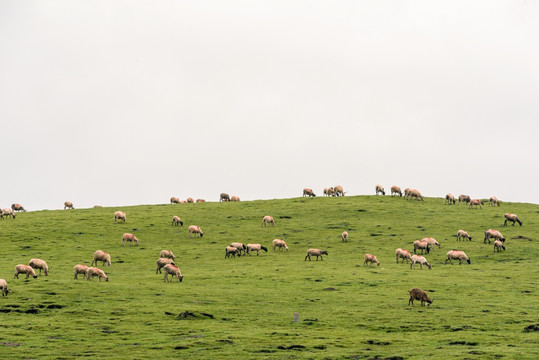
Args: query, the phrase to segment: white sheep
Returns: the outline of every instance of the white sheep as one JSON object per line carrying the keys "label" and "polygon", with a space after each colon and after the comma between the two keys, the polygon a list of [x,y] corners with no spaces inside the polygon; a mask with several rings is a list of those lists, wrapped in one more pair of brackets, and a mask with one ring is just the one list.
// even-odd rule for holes
{"label": "white sheep", "polygon": [[16,215],[11,208],[5,208],[0,211],[0,216],[3,220],[4,217],[11,217],[13,220],[16,216]]}
{"label": "white sheep", "polygon": [[186,199],[186,202],[189,203],[194,203],[194,199],[190,197]]}
{"label": "white sheep", "polygon": [[378,260],[375,255],[369,254],[365,254],[364,259],[364,264],[362,265],[367,265],[369,262],[372,266],[375,262],[378,266],[380,266],[380,262]]}
{"label": "white sheep", "polygon": [[441,248],[441,244],[435,239],[431,237],[426,237],[422,239],[422,241],[426,241],[430,246],[430,247],[432,250],[434,246],[438,246],[436,247]]}
{"label": "white sheep", "polygon": [[447,254],[447,258],[445,262],[446,265],[448,260],[452,265],[452,260],[459,260],[459,264],[463,264],[462,263],[463,260],[467,262],[468,264],[472,264],[470,259],[463,251],[455,250],[450,250]]}
{"label": "white sheep", "polygon": [[467,238],[469,242],[470,240],[471,242],[472,238],[466,231],[462,230],[458,230],[457,235],[457,241],[461,241],[459,240],[466,238]]}
{"label": "white sheep", "polygon": [[230,246],[235,247],[238,251],[239,254],[241,254],[243,250],[244,255],[246,253],[247,249],[246,245],[240,242],[234,242],[230,244]]}
{"label": "white sheep", "polygon": [[168,258],[174,260],[175,258],[175,256],[172,251],[164,249],[160,253],[160,257],[163,258]]}
{"label": "white sheep", "polygon": [[499,207],[500,205],[500,201],[498,200],[496,196],[491,196],[489,200],[489,206],[497,206]]}
{"label": "white sheep", "polygon": [[309,261],[311,261],[311,256],[316,256],[316,259],[317,261],[319,256],[322,262],[323,260],[323,259],[322,255],[328,255],[328,252],[324,250],[316,249],[309,249],[305,258],[305,262],[306,261],[308,257]]}
{"label": "white sheep", "polygon": [[15,211],[19,211],[26,212],[25,208],[20,204],[12,204],[11,207],[12,210]]}
{"label": "white sheep", "polygon": [[260,251],[262,250],[266,252],[268,251],[268,249],[260,244],[247,244],[246,248],[248,249],[246,251],[249,256],[251,251],[256,251],[258,256]]}
{"label": "white sheep", "polygon": [[428,262],[425,257],[418,255],[413,255],[411,258],[412,261],[410,267],[411,269],[415,267],[415,263],[419,263],[420,264],[420,268],[422,271],[423,265],[425,265],[430,269],[428,270],[432,269],[432,265],[428,263]]}
{"label": "white sheep", "polygon": [[446,200],[446,204],[452,205],[453,203],[453,206],[456,202],[456,201],[453,195],[452,194],[448,193],[445,198]]}
{"label": "white sheep", "polygon": [[239,202],[240,200],[241,199],[237,196],[231,196],[230,199],[230,201],[235,202]]}
{"label": "white sheep", "polygon": [[196,203],[205,203],[206,202],[205,199],[202,199],[200,198],[196,200]]}
{"label": "white sheep", "polygon": [[18,275],[22,273],[22,274],[26,274],[26,279],[28,279],[30,275],[34,278],[37,278],[37,276],[34,270],[31,266],[22,264],[18,264],[17,266],[16,264],[16,271],[14,277],[18,279]]}
{"label": "white sheep", "polygon": [[2,292],[2,296],[7,296],[10,291],[11,293],[11,289],[8,289],[8,285],[5,279],[0,279],[0,292]]}
{"label": "white sheep", "polygon": [[334,187],[334,196],[344,196],[345,194],[345,193],[342,186],[338,185]]}
{"label": "white sheep", "polygon": [[490,245],[490,239],[492,238],[496,240],[501,240],[499,241],[505,242],[505,238],[503,236],[498,230],[488,229],[489,230],[485,231],[484,243],[488,242]]}
{"label": "white sheep", "polygon": [[170,203],[172,204],[176,204],[180,203],[180,201],[178,197],[171,197],[170,199]]}
{"label": "white sheep", "polygon": [[98,277],[98,281],[102,281],[100,280],[103,279],[107,282],[109,281],[108,277],[103,270],[95,267],[89,267],[86,271],[86,279],[89,281],[91,281],[93,277],[97,276]]}
{"label": "white sheep", "polygon": [[129,233],[124,233],[122,237],[122,241],[121,245],[124,246],[126,242],[130,242],[132,245],[139,244],[140,244],[140,240],[133,234]]}
{"label": "white sheep", "polygon": [[203,233],[200,227],[195,225],[190,225],[188,229],[189,234],[189,238],[191,238],[191,235],[194,234],[195,236],[198,235],[201,237],[203,236]]}
{"label": "white sheep", "polygon": [[422,254],[424,253],[424,249],[425,251],[426,249],[427,253],[430,253],[430,245],[428,242],[421,240],[417,240],[413,242],[414,248],[414,254],[416,254],[417,249],[420,249]]}
{"label": "white sheep", "polygon": [[183,226],[183,222],[179,216],[173,216],[172,223],[171,225],[174,225],[179,226],[177,225]]}
{"label": "white sheep", "polygon": [[481,200],[479,199],[471,199],[469,202],[469,206],[470,210],[474,205],[477,208],[479,205],[482,209],[483,205],[483,204]]}
{"label": "white sheep", "polygon": [[288,251],[289,250],[287,245],[286,242],[280,239],[274,239],[272,243],[273,247],[273,251],[275,251],[275,248],[278,247],[280,251],[282,248],[284,248]]}
{"label": "white sheep", "polygon": [[73,267],[74,272],[74,279],[76,279],[78,278],[78,274],[83,274],[83,279],[87,278],[86,277],[86,273],[89,267],[85,265],[79,264],[78,264]]}
{"label": "white sheep", "polygon": [[74,207],[73,203],[69,201],[65,201],[64,204],[64,209],[74,209]]}
{"label": "white sheep", "polygon": [[181,273],[180,269],[176,266],[172,264],[168,264],[163,267],[164,271],[164,281],[167,282],[168,280],[168,276],[170,273],[171,277],[170,282],[172,282],[173,277],[176,276],[178,282],[182,282],[184,277]]}
{"label": "white sheep", "polygon": [[408,194],[408,198],[415,198],[422,201],[424,200],[423,196],[418,190],[414,189],[410,189]]}
{"label": "white sheep", "polygon": [[225,249],[225,258],[227,258],[231,256],[231,254],[234,258],[236,255],[241,256],[241,254],[237,248],[233,246],[227,246]]}
{"label": "white sheep", "polygon": [[402,263],[403,263],[405,259],[407,262],[412,259],[410,252],[407,250],[399,248],[395,249],[396,261],[398,264],[399,259],[402,259]]}
{"label": "white sheep", "polygon": [[273,226],[275,225],[275,221],[273,217],[268,215],[266,216],[264,216],[262,221],[261,228],[262,226],[266,227],[267,224],[271,224]]}
{"label": "white sheep", "polygon": [[341,235],[341,238],[342,242],[348,242],[348,239],[349,235],[347,231],[343,231]]}
{"label": "white sheep", "polygon": [[428,297],[427,293],[423,290],[419,288],[414,288],[410,290],[409,291],[410,297],[409,301],[409,305],[413,305],[413,301],[416,300],[420,300],[421,302],[421,306],[424,306],[425,301],[429,306],[431,305],[433,301],[432,299]]}
{"label": "white sheep", "polygon": [[519,219],[517,215],[509,213],[505,213],[504,218],[505,216],[504,226],[508,225],[507,224],[507,221],[511,221],[513,226],[514,226],[515,222],[518,222],[520,226],[522,226],[522,222]]}
{"label": "white sheep", "polygon": [[309,188],[304,188],[303,191],[303,195],[301,196],[306,197],[304,196],[311,197],[316,197],[316,196],[313,190]]}
{"label": "white sheep", "polygon": [[41,276],[42,269],[43,271],[45,276],[47,276],[49,272],[49,269],[47,263],[43,260],[35,258],[34,258],[29,261],[29,266],[30,266],[35,269],[39,269],[39,273]]}
{"label": "white sheep", "polygon": [[330,188],[324,188],[323,193],[324,196],[334,196],[335,192],[334,193],[334,188],[332,187],[328,187]]}
{"label": "white sheep", "polygon": [[174,260],[169,258],[161,257],[157,260],[156,264],[157,262],[156,274],[161,273],[161,270],[165,265],[170,264],[175,265]]}
{"label": "white sheep", "polygon": [[111,266],[111,259],[110,254],[105,252],[106,251],[98,250],[94,252],[93,256],[93,260],[91,264],[91,266],[93,266],[95,262],[96,267],[98,261],[102,261],[103,263],[103,265]]}
{"label": "white sheep", "polygon": [[391,189],[391,196],[398,194],[400,198],[401,196],[402,198],[402,192],[400,187],[398,186],[392,186]]}
{"label": "white sheep", "polygon": [[462,201],[463,202],[467,204],[469,203],[471,199],[470,200],[470,196],[462,194],[460,194],[458,199],[459,201],[459,205]]}
{"label": "white sheep", "polygon": [[126,215],[125,212],[121,211],[116,211],[114,215],[114,221],[116,224],[117,220],[122,220],[125,224],[126,219]]}
{"label": "white sheep", "polygon": [[504,245],[503,244],[501,240],[496,239],[494,242],[494,252],[498,251],[499,253],[503,248],[504,252],[506,250]]}
{"label": "white sheep", "polygon": [[385,195],[385,191],[382,185],[378,184],[375,187],[375,191],[377,196],[380,192],[383,195]]}

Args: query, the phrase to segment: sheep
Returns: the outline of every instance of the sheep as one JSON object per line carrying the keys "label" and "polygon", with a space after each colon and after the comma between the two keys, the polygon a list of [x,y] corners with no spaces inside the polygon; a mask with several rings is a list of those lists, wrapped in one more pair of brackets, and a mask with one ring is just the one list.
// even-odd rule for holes
{"label": "sheep", "polygon": [[189,203],[194,203],[194,199],[190,197],[186,199],[186,202]]}
{"label": "sheep", "polygon": [[49,272],[49,269],[47,263],[43,260],[35,258],[34,258],[29,261],[29,266],[30,266],[35,269],[39,269],[39,273],[41,276],[41,271],[43,270],[45,276],[47,276]]}
{"label": "sheep", "polygon": [[246,249],[247,254],[251,255],[250,252],[252,251],[256,251],[258,256],[260,251],[263,250],[266,252],[269,250],[265,247],[259,244],[247,244],[247,251]]}
{"label": "sheep", "polygon": [[345,194],[345,193],[342,186],[338,185],[334,187],[334,196],[344,196]]}
{"label": "sheep", "polygon": [[22,205],[18,204],[12,204],[11,207],[12,210],[15,211],[19,211],[26,212],[26,211]]}
{"label": "sheep", "polygon": [[230,201],[235,202],[239,202],[240,200],[241,199],[237,196],[231,196]]}
{"label": "sheep", "polygon": [[494,252],[498,251],[499,253],[503,248],[504,252],[506,249],[501,240],[496,239],[494,242]]}
{"label": "sheep", "polygon": [[334,188],[332,187],[328,187],[330,188],[324,188],[323,192],[324,196],[334,196]]}
{"label": "sheep", "polygon": [[100,250],[98,250],[94,252],[93,256],[93,260],[91,264],[92,267],[95,262],[96,267],[98,261],[102,261],[103,263],[103,267],[106,263],[107,266],[111,266],[111,259],[110,254],[106,253],[107,252]]}
{"label": "sheep", "polygon": [[202,199],[200,198],[196,200],[196,203],[202,203],[206,202],[205,199]]}
{"label": "sheep", "polygon": [[452,260],[459,260],[459,264],[462,264],[463,259],[464,260],[469,264],[471,264],[471,260],[470,259],[463,251],[455,250],[451,250],[447,252],[447,258],[445,262],[446,265],[448,260],[452,265]]}
{"label": "sheep", "polygon": [[100,205],[94,205],[93,208],[101,208],[104,206]]}
{"label": "sheep", "polygon": [[469,206],[470,210],[474,205],[477,208],[479,205],[482,209],[483,205],[483,204],[481,200],[479,199],[471,199],[469,202]]}
{"label": "sheep", "polygon": [[450,205],[454,205],[456,202],[456,201],[453,195],[449,193],[447,195],[446,193],[445,199],[446,199],[445,203]]}
{"label": "sheep", "polygon": [[372,266],[375,262],[379,267],[380,265],[380,263],[376,257],[377,256],[375,256],[371,254],[365,254],[364,259],[364,264],[362,265],[367,265],[370,261],[370,263]]}
{"label": "sheep", "polygon": [[0,211],[0,216],[3,220],[4,217],[10,217],[10,215],[13,220],[16,216],[12,209],[10,208],[5,208]]}
{"label": "sheep", "polygon": [[225,193],[222,193],[221,192],[219,201],[230,201],[230,197],[229,194]]}
{"label": "sheep", "polygon": [[419,263],[420,265],[420,269],[422,270],[423,265],[426,265],[429,269],[430,270],[432,269],[432,265],[428,263],[428,262],[425,257],[418,255],[413,255],[411,258],[412,261],[411,262],[410,269],[412,269],[415,267],[415,263]]}
{"label": "sheep", "polygon": [[177,227],[179,223],[180,226],[183,226],[183,222],[179,216],[173,216],[172,223],[171,225],[176,225]]}
{"label": "sheep", "polygon": [[196,236],[197,234],[201,237],[203,237],[203,233],[200,227],[196,225],[190,225],[188,229],[189,234],[189,238],[191,238],[192,233],[193,234]]}
{"label": "sheep", "polygon": [[316,197],[316,196],[313,190],[309,188],[304,188],[303,191],[303,197],[307,196],[308,197]]}
{"label": "sheep", "polygon": [[174,260],[175,258],[175,256],[172,251],[168,250],[162,250],[160,253],[160,257],[163,258],[168,258]]}
{"label": "sheep", "polygon": [[170,264],[175,265],[173,259],[162,257],[160,257],[157,261],[157,263],[156,274],[161,273],[161,270],[165,265]]}
{"label": "sheep", "polygon": [[402,194],[403,195],[400,187],[398,186],[392,186],[391,189],[391,196],[398,194],[400,198],[401,196],[402,198]]}
{"label": "sheep", "polygon": [[176,204],[180,203],[180,201],[178,197],[171,197],[170,199],[170,203],[172,204]]}
{"label": "sheep", "polygon": [[74,209],[74,207],[73,203],[69,201],[65,201],[64,204],[64,210],[67,209]]}
{"label": "sheep", "polygon": [[457,235],[457,241],[461,241],[459,240],[466,238],[467,238],[469,242],[470,240],[471,242],[472,238],[466,231],[462,230],[458,230]]}
{"label": "sheep", "polygon": [[399,258],[402,258],[402,263],[403,263],[405,259],[407,262],[412,259],[410,252],[407,250],[399,248],[395,249],[396,261],[398,263]]}
{"label": "sheep", "polygon": [[430,247],[432,250],[434,246],[438,246],[436,247],[441,248],[441,244],[435,239],[431,237],[426,237],[422,239],[422,241],[426,241],[430,246]]}
{"label": "sheep", "polygon": [[126,242],[130,242],[132,245],[139,244],[140,244],[140,240],[133,234],[129,233],[124,233],[122,237],[122,241],[121,245],[124,246]]}
{"label": "sheep", "polygon": [[0,292],[2,292],[2,296],[7,296],[10,291],[11,293],[11,289],[8,289],[8,287],[7,283],[5,279],[0,279]]}
{"label": "sheep", "polygon": [[108,277],[103,270],[95,267],[89,267],[86,271],[86,279],[89,281],[91,281],[93,277],[97,276],[98,277],[98,281],[102,281],[100,280],[103,279],[107,282],[109,281]]}
{"label": "sheep", "polygon": [[496,196],[491,196],[489,200],[489,206],[496,206],[497,204],[498,208],[500,206],[500,202],[497,198]]}
{"label": "sheep", "polygon": [[508,225],[507,224],[507,221],[511,221],[513,226],[515,225],[515,222],[518,222],[520,226],[522,226],[522,222],[519,219],[517,215],[509,213],[505,213],[505,217],[504,226]]}
{"label": "sheep", "polygon": [[268,215],[266,216],[264,216],[262,221],[261,228],[262,226],[266,227],[267,224],[271,224],[273,226],[275,225],[275,221],[273,217]]}
{"label": "sheep", "polygon": [[421,300],[421,306],[424,306],[425,301],[428,305],[429,306],[433,303],[433,299],[429,298],[427,294],[424,290],[418,288],[414,288],[408,291],[410,295],[409,304],[413,306],[413,301],[416,300]]}
{"label": "sheep", "polygon": [[243,250],[244,255],[246,253],[247,247],[243,243],[239,242],[234,242],[230,244],[230,246],[235,247],[240,255]]}
{"label": "sheep", "polygon": [[181,273],[180,269],[175,265],[171,264],[166,264],[163,268],[165,273],[164,276],[164,281],[167,282],[168,280],[168,276],[170,273],[171,277],[170,282],[172,282],[173,277],[176,276],[178,282],[182,282],[184,277]]}
{"label": "sheep", "polygon": [[30,275],[34,278],[37,278],[37,276],[34,270],[31,266],[22,264],[18,264],[17,266],[16,264],[16,271],[14,277],[18,279],[18,275],[21,273],[26,274],[26,279],[28,279]]}
{"label": "sheep", "polygon": [[341,238],[342,242],[348,242],[348,239],[349,235],[347,231],[343,231],[341,235]]}
{"label": "sheep", "polygon": [[375,191],[377,196],[380,192],[383,195],[385,195],[385,191],[382,185],[378,184],[375,187]]}
{"label": "sheep", "polygon": [[414,248],[414,254],[416,254],[417,249],[421,249],[423,255],[424,251],[425,250],[426,250],[428,255],[429,252],[430,254],[430,244],[426,241],[421,240],[417,240],[413,242]]}
{"label": "sheep", "polygon": [[308,260],[306,259],[308,258],[310,262],[311,260],[311,256],[316,256],[316,259],[317,261],[319,256],[322,262],[323,260],[322,254],[323,255],[328,255],[328,252],[324,250],[316,249],[309,249],[307,252],[307,254],[304,261]]}
{"label": "sheep", "polygon": [[275,248],[278,247],[279,249],[279,251],[283,249],[281,248],[285,248],[288,252],[289,248],[287,246],[286,242],[280,239],[274,239],[272,243],[273,247],[273,251],[275,251]]}
{"label": "sheep", "polygon": [[419,191],[415,189],[410,189],[409,192],[408,198],[416,198],[418,200],[423,201],[424,199],[422,195]]}
{"label": "sheep", "polygon": [[237,248],[233,246],[227,246],[225,249],[225,258],[229,258],[231,254],[234,258],[236,255],[241,256],[241,254]]}
{"label": "sheep", "polygon": [[489,230],[485,231],[484,243],[488,242],[490,245],[490,239],[493,238],[496,240],[501,240],[499,241],[505,242],[505,238],[503,236],[498,230],[488,229]]}
{"label": "sheep", "polygon": [[407,199],[410,195],[410,193],[411,189],[409,188],[405,188],[404,193],[404,198]]}
{"label": "sheep", "polygon": [[87,278],[86,277],[86,273],[89,267],[85,265],[80,264],[78,264],[73,267],[74,272],[74,279],[78,279],[78,274],[83,274],[83,279]]}
{"label": "sheep", "polygon": [[467,204],[470,202],[470,196],[462,194],[460,194],[458,199],[460,205],[461,202],[463,202]]}
{"label": "sheep", "polygon": [[125,212],[121,211],[116,211],[114,215],[114,221],[116,224],[117,220],[122,220],[125,224],[126,220],[126,216]]}

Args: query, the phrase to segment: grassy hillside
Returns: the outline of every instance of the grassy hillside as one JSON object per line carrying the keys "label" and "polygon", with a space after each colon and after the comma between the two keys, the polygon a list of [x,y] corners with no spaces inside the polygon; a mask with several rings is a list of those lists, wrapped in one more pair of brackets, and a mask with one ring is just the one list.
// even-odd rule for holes
{"label": "grassy hillside", "polygon": [[[206,359],[284,359],[360,359],[399,356],[405,359],[436,358],[534,359],[539,357],[538,332],[524,332],[525,327],[538,323],[538,205],[505,202],[498,208],[469,209],[463,205],[447,206],[442,199],[426,198],[424,202],[385,197],[359,196],[339,198],[301,198],[253,202],[156,205],[20,213],[16,219],[0,220],[0,278],[5,278],[14,292],[0,299],[0,358],[72,358],[76,356],[139,359],[155,357]],[[412,242],[427,236],[435,237],[443,246],[425,257],[434,265],[430,271],[395,263],[394,250],[399,247],[413,250]],[[80,263],[89,265],[96,249],[103,249],[112,255],[112,266],[106,268],[110,282],[73,280],[73,265]],[[164,283],[162,275],[155,275],[155,263],[162,248],[172,250],[185,277],[183,282]],[[47,261],[51,269],[48,277],[13,279],[15,265],[28,262],[33,256]],[[224,248],[231,242],[260,243],[271,250],[258,256],[224,259]],[[498,229],[506,236],[506,252],[494,253],[492,244],[483,244],[483,232],[489,228]],[[426,289],[435,302],[430,307],[408,306],[408,289],[415,287]],[[471,257],[471,265],[444,265],[447,250],[462,249]],[[318,247],[330,252],[322,261],[303,261],[308,248]],[[518,213],[524,226],[502,226],[504,212]],[[140,246],[120,246],[123,232],[133,232],[141,241]],[[273,252],[270,246],[274,237],[286,240],[290,251]],[[382,264],[378,267],[362,266],[364,253],[374,253]],[[458,229],[465,229],[474,237],[472,242],[457,242],[455,235]],[[200,225],[205,236],[189,239],[187,225]],[[113,223],[113,213],[118,209],[127,212],[127,223]],[[276,227],[260,227],[263,215],[272,215],[276,220]],[[171,227],[172,215],[181,216],[186,226]],[[342,243],[339,236],[344,229],[350,233],[349,243]],[[183,319],[179,315],[188,311],[200,317]],[[300,321],[294,322],[294,311],[299,313]]]}

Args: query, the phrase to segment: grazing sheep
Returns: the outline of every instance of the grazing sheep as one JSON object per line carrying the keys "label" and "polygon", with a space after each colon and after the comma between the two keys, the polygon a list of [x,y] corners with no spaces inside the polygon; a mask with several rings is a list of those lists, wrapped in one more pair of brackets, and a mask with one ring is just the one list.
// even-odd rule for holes
{"label": "grazing sheep", "polygon": [[163,258],[168,258],[174,260],[175,258],[175,256],[172,251],[168,250],[162,250],[160,253],[160,257]]}
{"label": "grazing sheep", "polygon": [[470,210],[474,205],[477,208],[479,205],[482,209],[483,205],[483,204],[481,200],[479,199],[471,199],[469,202],[469,206]]}
{"label": "grazing sheep", "polygon": [[200,199],[200,198],[196,200],[196,203],[202,203],[206,202],[205,199]]}
{"label": "grazing sheep", "polygon": [[227,258],[231,256],[231,254],[234,258],[236,255],[241,256],[241,254],[237,248],[233,246],[227,246],[225,249],[225,258]]}
{"label": "grazing sheep", "polygon": [[47,263],[43,260],[35,258],[34,258],[29,261],[29,266],[30,266],[35,269],[39,269],[39,273],[41,276],[41,271],[43,270],[45,276],[47,276],[49,272],[49,269]]}
{"label": "grazing sheep", "polygon": [[102,281],[100,280],[103,279],[107,282],[109,281],[108,277],[103,270],[100,269],[95,267],[89,267],[86,272],[86,279],[89,281],[91,281],[93,277],[97,276],[98,277],[98,281]]}
{"label": "grazing sheep", "polygon": [[513,226],[515,225],[515,222],[518,222],[520,226],[522,226],[522,222],[519,219],[517,215],[509,213],[505,213],[505,217],[504,226],[508,225],[507,224],[507,221],[511,221]]}
{"label": "grazing sheep", "polygon": [[383,195],[385,195],[385,191],[382,185],[378,184],[377,184],[375,188],[376,194],[377,196],[380,192]]}
{"label": "grazing sheep", "polygon": [[246,253],[247,247],[243,243],[239,242],[234,242],[230,244],[230,246],[235,247],[240,255],[243,250],[244,255]]}
{"label": "grazing sheep", "polygon": [[422,239],[422,241],[426,241],[430,246],[430,247],[433,251],[433,247],[436,246],[439,248],[441,248],[441,244],[433,238],[431,237],[426,237]]}
{"label": "grazing sheep", "polygon": [[431,271],[432,266],[433,265],[429,264],[425,257],[418,255],[413,255],[411,258],[411,264],[410,268],[412,269],[415,267],[415,263],[419,263],[420,265],[420,269],[422,270],[423,265],[426,265]]}
{"label": "grazing sheep", "polygon": [[184,277],[181,273],[180,269],[176,266],[172,264],[166,264],[163,268],[165,273],[164,276],[164,281],[167,282],[168,280],[168,276],[170,273],[171,277],[170,282],[172,282],[173,277],[176,276],[178,282],[182,282]]}
{"label": "grazing sheep", "polygon": [[309,188],[304,188],[303,191],[303,195],[301,196],[306,197],[304,196],[312,197],[316,197],[316,195],[315,195],[313,190]]}
{"label": "grazing sheep", "polygon": [[403,263],[405,259],[407,262],[412,259],[410,252],[407,250],[399,248],[398,247],[395,251],[396,259],[397,264],[400,258],[402,258],[402,263]]}
{"label": "grazing sheep", "polygon": [[138,238],[133,234],[129,233],[124,233],[122,238],[122,242],[121,245],[124,246],[126,242],[130,242],[132,245],[139,244],[140,244],[140,242]]}
{"label": "grazing sheep", "polygon": [[494,242],[494,252],[498,251],[499,253],[503,248],[504,252],[506,249],[501,240],[496,239]]}
{"label": "grazing sheep", "polygon": [[364,259],[364,264],[362,265],[367,265],[370,261],[370,263],[372,266],[375,262],[379,267],[380,265],[380,263],[376,257],[377,256],[375,256],[371,254],[365,254]]}
{"label": "grazing sheep", "polygon": [[428,255],[429,252],[430,254],[430,244],[426,241],[421,240],[417,240],[413,242],[414,248],[414,254],[416,254],[417,249],[421,249],[423,255],[424,251],[425,250],[426,250]]}
{"label": "grazing sheep", "polygon": [[180,203],[180,201],[178,197],[171,197],[170,199],[170,203],[172,204],[176,204]]}
{"label": "grazing sheep", "polygon": [[281,249],[284,248],[288,251],[289,250],[287,246],[286,242],[280,239],[274,239],[272,245],[273,243],[273,251],[275,251],[275,248],[278,247],[280,252]]}
{"label": "grazing sheep", "polygon": [[89,267],[85,265],[80,264],[76,264],[73,269],[74,271],[74,279],[78,279],[78,274],[83,274],[83,279],[87,278],[86,277],[86,274]]}
{"label": "grazing sheep", "polygon": [[404,192],[404,196],[406,200],[410,195],[410,193],[411,189],[409,188],[405,188]]}
{"label": "grazing sheep", "polygon": [[174,216],[172,220],[172,224],[170,225],[174,225],[178,226],[178,224],[181,226],[183,226],[183,222],[179,216]]}
{"label": "grazing sheep", "polygon": [[421,302],[421,306],[424,306],[425,301],[428,305],[429,307],[433,302],[433,300],[429,298],[427,294],[424,290],[418,288],[414,288],[410,290],[409,291],[410,297],[409,301],[409,305],[413,305],[413,301],[416,300],[420,300]]}
{"label": "grazing sheep", "polygon": [[162,257],[160,257],[157,261],[157,263],[156,274],[161,273],[161,269],[166,265],[168,264],[172,264],[175,265],[173,259]]}
{"label": "grazing sheep", "polygon": [[260,251],[262,250],[266,252],[269,250],[265,247],[259,244],[247,244],[247,248],[246,253],[250,255],[251,255],[250,252],[252,251],[256,251],[258,256]]}
{"label": "grazing sheep", "polygon": [[466,231],[462,230],[458,230],[457,235],[457,241],[461,241],[459,240],[466,238],[467,238],[469,242],[470,240],[471,242],[472,238]]}
{"label": "grazing sheep", "polygon": [[95,262],[96,267],[98,261],[102,261],[103,263],[103,267],[106,263],[107,266],[111,266],[111,259],[110,254],[107,253],[101,250],[98,250],[94,252],[93,256],[93,260],[91,264],[91,266],[93,266]]}
{"label": "grazing sheep", "polygon": [[349,235],[347,231],[343,231],[341,235],[341,238],[342,242],[348,242],[348,239]]}
{"label": "grazing sheep", "polygon": [[186,202],[189,203],[194,203],[194,199],[190,197],[186,199]]}
{"label": "grazing sheep", "polygon": [[22,205],[18,204],[12,204],[11,207],[12,210],[15,211],[19,211],[26,212],[26,211]]}
{"label": "grazing sheep", "polygon": [[503,236],[498,230],[488,229],[489,230],[485,231],[484,243],[488,242],[490,245],[490,239],[493,238],[496,240],[501,240],[499,241],[505,242],[505,238]]}
{"label": "grazing sheep", "polygon": [[267,224],[271,224],[273,226],[275,225],[275,221],[273,217],[271,216],[264,216],[262,221],[261,228],[262,226],[266,227]]}
{"label": "grazing sheep", "polygon": [[11,293],[11,289],[8,289],[8,287],[7,283],[5,279],[0,279],[0,292],[2,292],[2,296],[7,296],[10,291]]}
{"label": "grazing sheep", "polygon": [[122,220],[125,224],[126,219],[126,215],[125,212],[121,211],[116,211],[114,215],[114,221],[116,224],[117,220]]}
{"label": "grazing sheep", "polygon": [[235,202],[239,202],[240,200],[241,199],[237,196],[231,196],[230,201]]}
{"label": "grazing sheep", "polygon": [[100,205],[94,205],[93,208],[101,208],[104,206]]}
{"label": "grazing sheep", "polygon": [[324,250],[316,249],[309,249],[305,258],[305,262],[307,259],[308,258],[311,262],[311,256],[316,256],[316,259],[317,261],[319,256],[322,262],[323,260],[322,254],[323,255],[328,255],[328,252]]}
{"label": "grazing sheep", "polygon": [[334,196],[344,196],[345,194],[345,193],[342,186],[338,185],[334,187]]}
{"label": "grazing sheep", "polygon": [[16,216],[12,209],[10,208],[5,208],[0,211],[0,216],[3,220],[4,217],[11,217],[13,220]]}
{"label": "grazing sheep", "polygon": [[489,206],[497,206],[499,207],[500,205],[500,201],[498,200],[496,196],[491,196],[489,200]]}
{"label": "grazing sheep", "polygon": [[447,195],[446,193],[445,202],[446,204],[453,205],[457,202],[456,201],[453,195],[449,193]]}
{"label": "grazing sheep", "polygon": [[334,196],[335,192],[333,187],[328,187],[330,188],[324,188],[323,192],[324,196]]}
{"label": "grazing sheep", "polygon": [[470,259],[463,251],[455,250],[450,250],[447,254],[447,258],[445,262],[446,265],[448,260],[452,265],[452,260],[459,260],[459,264],[462,264],[463,259],[464,260],[469,264],[471,264],[471,260]]}
{"label": "grazing sheep", "polygon": [[28,279],[30,275],[34,278],[37,278],[37,276],[33,268],[30,266],[22,264],[18,264],[17,266],[16,264],[16,271],[14,277],[18,279],[18,275],[21,273],[26,274],[26,279]]}
{"label": "grazing sheep", "polygon": [[416,198],[418,200],[423,201],[424,199],[422,195],[418,190],[414,189],[410,189],[409,191],[408,198]]}
{"label": "grazing sheep", "polygon": [[230,201],[230,197],[229,194],[225,193],[221,193],[220,196],[219,202],[220,201]]}
{"label": "grazing sheep", "polygon": [[401,196],[402,198],[402,194],[403,195],[400,187],[398,186],[392,186],[391,189],[391,196],[398,194],[400,198]]}
{"label": "grazing sheep", "polygon": [[463,202],[467,204],[470,202],[470,196],[462,194],[460,194],[458,199],[460,205],[461,202]]}
{"label": "grazing sheep", "polygon": [[192,225],[188,227],[189,237],[190,239],[192,234],[194,234],[196,237],[197,233],[200,237],[203,237],[203,233],[200,227],[195,225]]}
{"label": "grazing sheep", "polygon": [[67,201],[65,202],[64,203],[64,209],[74,209],[74,206],[72,202],[68,201]]}

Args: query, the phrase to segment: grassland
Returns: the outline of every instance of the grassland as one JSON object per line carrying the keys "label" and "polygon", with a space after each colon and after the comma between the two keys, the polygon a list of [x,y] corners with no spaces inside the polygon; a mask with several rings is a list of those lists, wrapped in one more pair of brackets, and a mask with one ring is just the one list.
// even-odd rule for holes
{"label": "grassland", "polygon": [[[250,202],[185,204],[26,212],[13,219],[0,220],[0,278],[6,279],[14,292],[0,299],[0,358],[69,359],[77,357],[119,359],[173,358],[188,359],[357,359],[400,357],[407,359],[443,358],[476,359],[539,359],[538,332],[524,332],[525,327],[538,323],[538,205],[503,202],[500,208],[469,209],[463,205],[447,206],[443,199],[426,198],[424,202],[378,196],[358,196],[340,198],[301,198]],[[435,237],[443,246],[427,256],[433,270],[411,270],[408,264],[396,264],[393,250],[399,247],[413,250],[412,242],[426,236]],[[103,249],[112,255],[112,266],[105,268],[110,282],[74,280],[72,267],[80,262],[89,265],[95,250]],[[286,239],[290,251],[224,259],[224,249],[230,242],[257,243],[270,247],[274,238]],[[172,249],[185,277],[183,282],[164,283],[162,275],[155,275],[155,263],[161,249]],[[27,263],[32,256],[47,260],[51,274],[33,279],[13,279],[15,264]],[[507,239],[505,252],[494,254],[492,245],[483,244],[483,232],[489,228],[500,229]],[[408,306],[408,288],[422,287],[435,299],[431,307]],[[471,265],[444,265],[446,251],[455,248],[463,250],[471,257]],[[205,237],[189,239],[186,227],[171,227],[172,215],[180,215],[186,225],[201,225]],[[330,254],[321,261],[303,261],[309,247],[325,248]],[[524,226],[502,226],[505,211],[519,214]],[[120,246],[123,232],[134,232],[141,241],[140,246]],[[362,266],[364,253],[374,253],[382,263],[379,267]],[[456,242],[455,233],[462,227],[474,237],[472,242]],[[127,213],[127,223],[113,223],[113,212],[120,209]],[[261,227],[262,216],[270,214],[276,219],[276,227]],[[349,243],[342,243],[339,236],[344,229],[350,233]],[[200,317],[184,319],[178,315],[190,312]],[[293,312],[299,312],[300,322],[294,322]]]}

